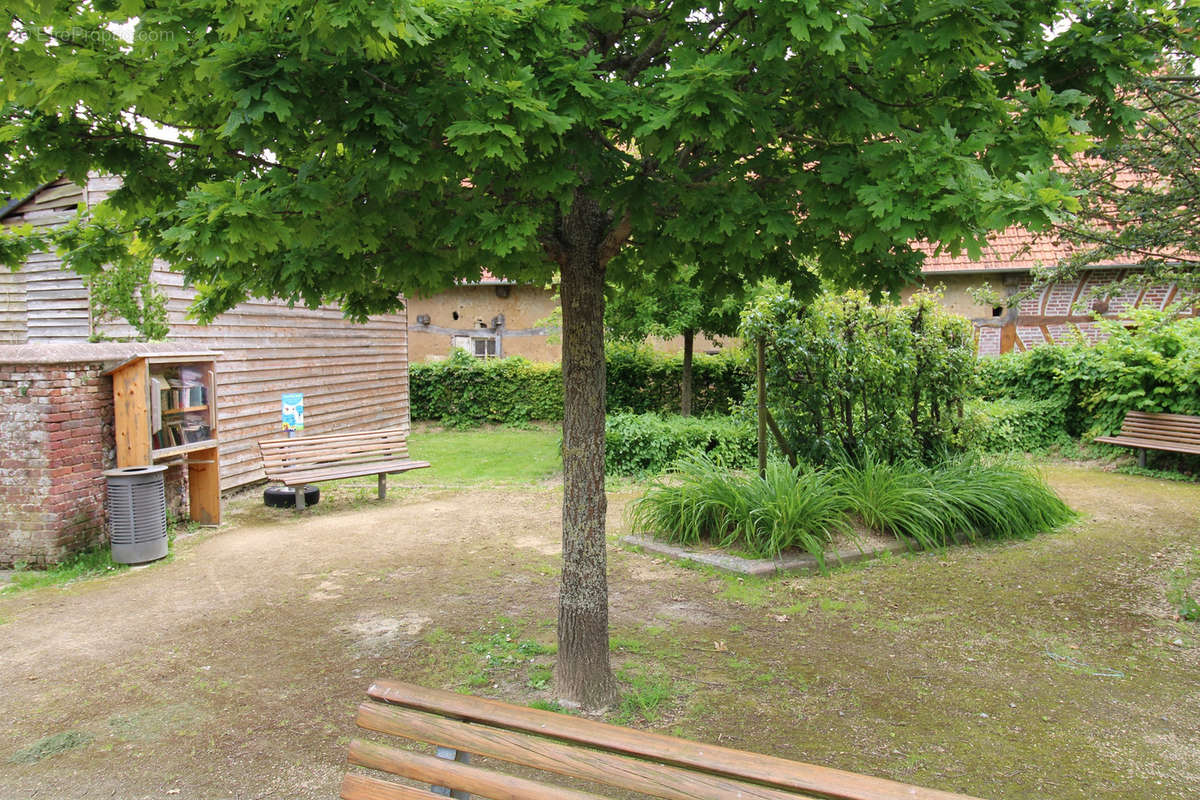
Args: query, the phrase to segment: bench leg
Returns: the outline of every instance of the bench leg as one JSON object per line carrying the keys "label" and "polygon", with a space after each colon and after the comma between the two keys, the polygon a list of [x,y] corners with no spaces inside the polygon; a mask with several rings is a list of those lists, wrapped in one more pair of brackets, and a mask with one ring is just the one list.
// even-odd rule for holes
{"label": "bench leg", "polygon": [[379,500],[384,500],[386,497],[386,473],[380,473],[378,476],[378,496]]}
{"label": "bench leg", "polygon": [[1141,468],[1145,468],[1146,464],[1146,449],[1140,447],[1137,451],[1138,457],[1138,466]]}
{"label": "bench leg", "polygon": [[295,507],[297,511],[302,511],[306,508],[305,497],[305,485],[301,485],[295,488]]}
{"label": "bench leg", "polygon": [[[457,761],[463,763],[469,763],[470,759],[469,753],[446,747],[438,746],[436,749],[436,757]],[[430,790],[433,794],[450,797],[456,800],[470,800],[470,794],[461,790],[450,790],[449,788],[440,786],[431,786]]]}

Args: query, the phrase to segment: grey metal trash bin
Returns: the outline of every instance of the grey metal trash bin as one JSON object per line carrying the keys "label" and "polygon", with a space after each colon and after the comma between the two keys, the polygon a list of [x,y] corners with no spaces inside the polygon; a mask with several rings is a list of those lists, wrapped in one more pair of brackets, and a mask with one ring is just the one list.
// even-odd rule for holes
{"label": "grey metal trash bin", "polygon": [[123,468],[106,471],[108,524],[113,562],[130,564],[152,561],[166,557],[168,550],[164,474],[167,468],[164,464]]}

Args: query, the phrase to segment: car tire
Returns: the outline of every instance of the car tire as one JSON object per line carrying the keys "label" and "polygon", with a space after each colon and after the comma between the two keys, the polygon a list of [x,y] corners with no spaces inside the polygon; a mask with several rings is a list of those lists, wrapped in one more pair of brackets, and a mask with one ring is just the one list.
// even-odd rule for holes
{"label": "car tire", "polygon": [[[284,508],[294,508],[296,504],[295,487],[269,487],[264,490],[263,496],[265,505],[269,507]],[[320,498],[320,491],[318,487],[313,485],[304,485],[304,499],[306,507],[316,505]]]}

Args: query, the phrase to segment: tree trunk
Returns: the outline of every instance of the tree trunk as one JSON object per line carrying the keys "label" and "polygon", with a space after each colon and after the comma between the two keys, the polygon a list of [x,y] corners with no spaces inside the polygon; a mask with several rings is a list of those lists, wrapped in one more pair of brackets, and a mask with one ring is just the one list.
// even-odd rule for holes
{"label": "tree trunk", "polygon": [[567,703],[594,710],[615,703],[617,691],[609,660],[605,522],[605,367],[603,333],[604,291],[604,262],[600,242],[610,224],[595,203],[578,193],[571,211],[562,219],[561,242],[562,363],[564,390],[563,451],[564,489],[563,512],[563,560],[558,622],[557,695]]}
{"label": "tree trunk", "polygon": [[691,416],[693,399],[693,376],[692,372],[694,339],[695,332],[691,329],[685,329],[682,334],[684,347],[683,354],[681,388],[681,415],[685,417]]}
{"label": "tree trunk", "polygon": [[759,477],[765,478],[767,462],[767,432],[766,415],[767,411],[765,373],[765,346],[764,341],[761,337],[756,340],[756,382],[757,404],[757,460]]}

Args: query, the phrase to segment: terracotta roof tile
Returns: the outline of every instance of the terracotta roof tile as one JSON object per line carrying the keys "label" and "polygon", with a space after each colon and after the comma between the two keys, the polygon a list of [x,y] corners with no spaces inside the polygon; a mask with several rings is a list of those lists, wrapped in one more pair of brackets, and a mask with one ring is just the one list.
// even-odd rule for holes
{"label": "terracotta roof tile", "polygon": [[[928,255],[922,269],[923,274],[955,272],[1019,271],[1028,270],[1039,265],[1052,265],[1073,252],[1073,245],[1052,235],[1035,235],[1020,227],[1013,227],[992,235],[979,260],[972,261],[965,252],[956,257],[947,252],[935,255],[933,245],[919,242],[917,248]],[[1096,266],[1117,266],[1122,264],[1116,261],[1097,262]]]}

